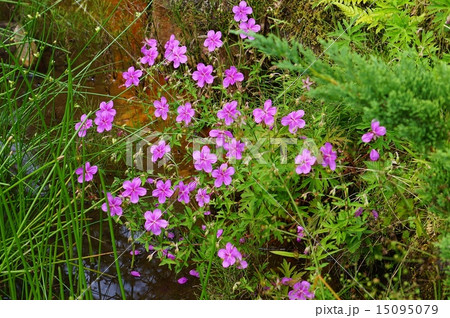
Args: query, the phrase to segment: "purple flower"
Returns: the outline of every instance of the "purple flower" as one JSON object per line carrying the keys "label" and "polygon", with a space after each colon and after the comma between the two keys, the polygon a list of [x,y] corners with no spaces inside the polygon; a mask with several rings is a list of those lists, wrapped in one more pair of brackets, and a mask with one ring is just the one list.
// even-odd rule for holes
{"label": "purple flower", "polygon": [[314,84],[314,81],[311,81],[309,75],[306,79],[302,79],[303,86],[302,87],[302,88],[308,90],[306,91],[310,91],[310,86]]}
{"label": "purple flower", "polygon": [[191,107],[191,103],[186,103],[186,104],[179,106],[177,109],[178,114],[179,114],[176,119],[177,122],[181,122],[184,121],[187,126],[190,122],[191,122],[192,118],[195,114],[195,110]]}
{"label": "purple flower", "polygon": [[247,5],[246,1],[241,1],[238,6],[234,6],[232,10],[235,15],[234,14],[234,19],[236,22],[243,21],[247,21],[248,19],[247,15],[252,13],[253,11],[251,7]]}
{"label": "purple flower", "polygon": [[237,69],[235,66],[231,66],[230,68],[224,71],[225,77],[223,80],[223,85],[226,89],[229,85],[232,85],[236,83],[237,82],[241,82],[244,80],[244,76],[240,71],[239,73]]}
{"label": "purple flower", "polygon": [[212,213],[209,211],[205,211],[204,214],[206,216],[210,215]]}
{"label": "purple flower", "polygon": [[266,125],[270,126],[273,125],[274,121],[274,117],[277,112],[277,108],[276,107],[272,107],[272,102],[270,99],[265,101],[263,109],[258,108],[253,111],[253,115],[256,123],[260,123],[264,121]]}
{"label": "purple flower", "polygon": [[216,130],[212,130],[209,132],[209,136],[215,138],[216,138],[216,143],[217,147],[220,147],[224,145],[225,141],[225,137],[233,138],[233,136],[231,132],[227,131]]}
{"label": "purple flower", "polygon": [[373,161],[377,161],[379,158],[379,154],[377,150],[373,149],[372,149],[370,153],[370,160]]}
{"label": "purple flower", "polygon": [[196,186],[196,182],[190,182],[190,183],[185,185],[183,182],[184,181],[180,181],[176,187],[174,187],[179,189],[178,197],[178,201],[186,203],[186,204],[190,202],[190,192],[194,190]]}
{"label": "purple flower", "polygon": [[165,57],[167,60],[169,56],[172,52],[173,48],[178,47],[180,43],[177,39],[176,41],[175,35],[173,33],[170,37],[170,39],[166,42],[164,47],[166,51],[165,52]]}
{"label": "purple flower", "polygon": [[305,126],[305,120],[301,119],[304,115],[304,111],[303,110],[299,110],[290,113],[286,116],[282,118],[281,123],[284,126],[289,126],[289,130],[292,134],[296,134],[297,129],[302,128]]}
{"label": "purple flower", "polygon": [[243,153],[245,147],[245,143],[242,143],[234,138],[228,143],[225,143],[224,145],[224,149],[228,151],[226,155],[227,158],[231,158],[242,159],[242,151]]}
{"label": "purple flower", "polygon": [[126,180],[123,184],[123,188],[126,190],[122,192],[122,196],[125,197],[130,197],[130,202],[135,204],[139,201],[139,197],[142,196],[146,195],[147,191],[145,188],[141,187],[141,179],[137,177],[130,181]]}
{"label": "purple flower", "polygon": [[185,277],[180,277],[182,278],[178,279],[178,283],[180,284],[184,284],[189,280]]}
{"label": "purple flower", "polygon": [[97,126],[97,131],[98,133],[102,133],[104,131],[109,131],[112,129],[112,125],[114,118],[109,112],[97,112],[96,114],[97,116],[94,121]]}
{"label": "purple flower", "polygon": [[376,210],[372,210],[371,212],[375,220],[379,217],[377,216],[379,216],[377,211]]}
{"label": "purple flower", "polygon": [[218,238],[222,236],[224,230],[223,229],[219,229],[216,234],[216,238]]}
{"label": "purple flower", "polygon": [[320,148],[321,152],[322,152],[323,158],[322,166],[325,167],[329,166],[332,171],[334,171],[336,168],[336,163],[335,161],[337,157],[337,153],[332,150],[332,146],[331,144],[327,142],[324,146]]}
{"label": "purple flower", "polygon": [[222,35],[220,31],[215,32],[214,30],[209,30],[211,31],[208,31],[206,40],[204,42],[204,46],[207,47],[209,52],[211,52],[220,47],[223,45],[223,41],[222,43],[221,38]]}
{"label": "purple flower", "polygon": [[297,239],[296,237],[297,242],[300,242],[301,241],[301,237],[302,239],[304,236],[304,228],[301,226],[297,226]]}
{"label": "purple flower", "polygon": [[225,269],[226,268],[234,264],[235,263],[237,258],[242,258],[241,254],[239,252],[236,247],[235,247],[229,242],[225,245],[225,249],[221,249],[218,251],[218,255],[223,261],[222,265]]}
{"label": "purple flower", "polygon": [[255,33],[259,32],[261,28],[260,25],[256,24],[255,19],[251,18],[246,22],[241,22],[239,26],[242,31],[244,31],[244,33],[240,33],[240,37],[244,39],[248,37],[249,40],[254,40],[254,37],[250,36],[249,33],[249,32],[253,32]]}
{"label": "purple flower", "polygon": [[213,71],[213,69],[212,65],[207,65],[206,67],[203,63],[199,63],[197,66],[197,71],[193,71],[192,77],[196,82],[197,80],[197,85],[202,88],[203,87],[205,83],[210,84],[212,84],[214,80],[214,76],[211,75]]}
{"label": "purple flower", "polygon": [[169,111],[169,103],[168,105],[167,100],[165,97],[161,97],[161,98],[160,102],[159,100],[154,101],[155,113],[154,111],[155,117],[160,117],[164,120],[168,119],[167,118],[167,115]]}
{"label": "purple flower", "polygon": [[180,46],[182,47],[177,46],[175,47],[174,47],[169,55],[168,54],[167,60],[174,63],[173,64],[174,68],[177,68],[181,65],[179,64],[183,64],[187,62],[187,56],[185,55],[186,51],[186,46]]}
{"label": "purple flower", "polygon": [[239,240],[240,245],[241,244],[244,244],[246,240],[245,237],[241,237]]}
{"label": "purple flower", "polygon": [[248,263],[245,260],[239,259],[238,260],[237,268],[240,269],[244,269],[248,267]]}
{"label": "purple flower", "polygon": [[129,67],[127,72],[123,72],[122,77],[126,80],[125,85],[126,88],[130,87],[132,85],[138,86],[139,84],[139,79],[142,75],[143,74],[141,70],[134,70],[136,69],[132,66],[133,67]]}
{"label": "purple flower", "polygon": [[229,126],[241,113],[237,110],[237,101],[233,101],[225,104],[222,109],[218,111],[217,116],[220,119],[224,119],[225,121],[225,125]]}
{"label": "purple flower", "polygon": [[195,159],[194,165],[195,169],[199,171],[203,170],[209,174],[212,170],[212,164],[216,162],[217,161],[217,157],[215,154],[211,154],[208,146],[203,146],[201,150],[202,151],[194,151],[193,156],[194,161]]}
{"label": "purple flower", "polygon": [[193,269],[189,271],[189,273],[190,275],[198,278],[200,277],[199,272],[197,272],[197,271]]}
{"label": "purple flower", "polygon": [[367,133],[362,136],[362,141],[366,143],[370,142],[374,137],[374,139],[381,136],[382,136],[386,134],[386,129],[384,126],[380,126],[380,123],[374,119],[371,123],[371,131]]}
{"label": "purple flower", "polygon": [[212,177],[216,179],[214,184],[218,189],[223,184],[227,185],[231,184],[232,179],[231,176],[235,173],[235,169],[233,167],[229,167],[229,169],[227,163],[221,164],[220,168],[212,171]]}
{"label": "purple flower", "polygon": [[158,145],[153,145],[150,147],[150,151],[152,154],[152,162],[156,162],[158,159],[163,158],[166,153],[170,152],[171,149],[169,145],[167,143],[167,146],[164,140],[160,140],[162,141],[159,141]]}
{"label": "purple flower", "polygon": [[299,174],[308,174],[311,170],[311,166],[314,165],[315,161],[316,161],[316,157],[312,156],[309,150],[308,149],[304,149],[301,155],[298,155],[295,159],[295,164],[297,164],[296,173]]}
{"label": "purple flower", "polygon": [[361,216],[364,211],[365,210],[361,207],[359,207],[355,212],[354,217],[358,217]]}
{"label": "purple flower", "polygon": [[210,196],[207,192],[207,189],[205,188],[200,188],[197,193],[195,197],[195,198],[198,203],[200,207],[202,207],[210,202]]}
{"label": "purple flower", "polygon": [[171,180],[168,180],[165,182],[158,180],[156,184],[156,188],[152,192],[152,196],[157,197],[158,197],[158,202],[163,204],[166,200],[166,198],[170,198],[173,194],[174,192],[171,188]]}
{"label": "purple flower", "polygon": [[[108,191],[107,196],[107,198],[111,216],[116,216],[114,215],[121,216],[122,214],[122,207],[121,209],[122,199],[119,197],[113,197]],[[105,212],[109,211],[106,203],[103,203],[101,208]]]}
{"label": "purple flower", "polygon": [[144,47],[148,47],[147,46],[151,48],[153,47],[157,47],[157,43],[158,44],[156,39],[152,39],[151,37],[151,39],[145,38],[144,42],[142,43],[144,43]]}
{"label": "purple flower", "polygon": [[[98,167],[96,166],[91,166],[90,162],[86,162],[85,165],[76,169],[75,172],[78,176],[78,179],[77,179],[79,183],[87,182],[92,180],[94,175],[97,173],[98,169]],[[84,173],[84,177],[83,175]]]}
{"label": "purple flower", "polygon": [[116,111],[113,107],[114,105],[112,100],[106,103],[105,101],[101,102],[99,107],[99,111],[96,112],[97,117],[100,112],[111,114],[109,115],[114,116],[116,115]]}
{"label": "purple flower", "polygon": [[138,250],[133,250],[135,251],[130,251],[130,255],[135,255],[135,256],[140,254],[142,253]]}
{"label": "purple flower", "polygon": [[281,284],[285,285],[289,285],[289,282],[292,281],[292,278],[289,278],[285,277],[281,279]]}
{"label": "purple flower", "polygon": [[92,126],[92,121],[91,119],[87,119],[87,115],[85,114],[84,113],[81,117],[81,118],[80,122],[76,123],[75,126],[75,130],[78,131],[78,136],[81,137],[85,137],[86,135],[87,129],[91,128]]}
{"label": "purple flower", "polygon": [[303,282],[298,282],[293,286],[293,290],[291,290],[288,294],[290,300],[304,300],[307,298],[311,299],[314,298],[314,294],[310,292],[309,291],[310,287],[310,283],[306,281],[301,281]]}
{"label": "purple flower", "polygon": [[140,59],[141,64],[147,64],[150,66],[154,65],[155,61],[158,56],[158,51],[156,47],[152,47],[149,49],[148,50],[145,46],[141,48],[141,52],[145,55]]}
{"label": "purple flower", "polygon": [[147,231],[151,231],[154,235],[160,235],[161,233],[161,228],[165,228],[168,226],[168,222],[166,220],[162,219],[161,218],[162,214],[161,210],[157,209],[156,208],[153,212],[149,211],[145,211],[144,217],[146,221],[144,226]]}
{"label": "purple flower", "polygon": [[139,277],[142,275],[137,271],[131,271],[130,274],[135,277]]}

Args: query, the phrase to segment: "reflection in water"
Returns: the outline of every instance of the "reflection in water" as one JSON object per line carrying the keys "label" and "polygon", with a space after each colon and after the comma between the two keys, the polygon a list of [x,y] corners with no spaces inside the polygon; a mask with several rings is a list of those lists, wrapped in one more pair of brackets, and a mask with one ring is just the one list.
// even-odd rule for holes
{"label": "reflection in water", "polygon": [[[127,299],[135,299],[139,300],[148,299],[196,299],[195,294],[198,290],[199,279],[188,275],[188,271],[181,273],[177,276],[165,266],[159,266],[160,261],[156,255],[151,261],[148,260],[149,252],[146,252],[143,246],[136,245],[134,249],[139,250],[140,254],[135,256],[133,267],[131,267],[133,256],[129,254],[132,249],[128,240],[130,233],[125,226],[114,226],[114,233],[124,287]],[[97,257],[92,258],[92,261],[85,260],[84,264],[86,268],[86,279],[91,288],[93,298],[102,300],[113,299],[122,299],[115,266],[109,232],[108,222],[104,220],[102,228],[99,222],[91,227],[91,246],[94,250],[98,249],[99,242],[93,238],[100,238],[100,227],[102,231],[102,237],[108,239],[101,242],[102,252],[108,254],[100,257],[100,264],[97,263],[98,259]],[[83,247],[83,255],[89,255],[89,243],[86,236]],[[184,275],[189,278],[188,282],[183,285],[178,284],[177,279]],[[133,270],[140,272],[140,277],[135,277],[129,273]],[[98,272],[103,273],[100,277]]]}

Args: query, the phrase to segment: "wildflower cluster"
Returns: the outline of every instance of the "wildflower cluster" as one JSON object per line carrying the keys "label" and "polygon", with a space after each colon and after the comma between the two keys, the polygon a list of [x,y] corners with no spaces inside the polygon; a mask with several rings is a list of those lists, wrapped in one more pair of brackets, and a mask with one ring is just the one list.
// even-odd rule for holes
{"label": "wildflower cluster", "polygon": [[[253,115],[254,126],[268,134],[294,136],[301,140],[308,138],[300,134],[307,125],[305,119],[309,120],[303,109],[287,110],[281,105],[274,104],[271,99],[265,99],[263,105],[248,111],[250,107],[242,102],[242,97],[234,92],[233,85],[239,87],[245,79],[244,74],[235,65],[223,66],[222,73],[218,67],[199,62],[195,67],[187,81],[194,81],[200,96],[204,92],[208,93],[217,87],[211,87],[215,80],[223,82],[220,90],[224,97],[212,113],[213,123],[207,123],[209,127],[205,132],[214,143],[215,148],[205,145],[189,154],[189,165],[198,174],[189,173],[188,177],[181,177],[177,170],[177,177],[159,174],[143,183],[144,178],[135,177],[122,183],[122,192],[115,197],[110,192],[106,192],[106,201],[101,207],[104,212],[109,211],[110,215],[120,217],[128,210],[133,211],[132,218],[136,220],[136,210],[143,222],[146,235],[144,239],[154,251],[151,255],[158,252],[162,260],[166,260],[170,264],[178,264],[178,252],[183,245],[184,237],[175,238],[182,226],[199,227],[197,217],[203,220],[213,218],[214,207],[225,193],[229,194],[242,176],[240,169],[244,170],[249,168],[241,168],[245,161],[244,153],[252,146],[243,137],[243,126],[250,123],[248,119]],[[337,152],[331,143],[324,139],[320,150],[310,147],[305,142],[300,152],[296,152],[295,159],[290,159],[290,173],[298,179],[300,175],[316,174],[317,170],[328,173],[337,169]],[[206,115],[197,106],[200,101],[178,101],[177,114],[176,118],[171,118],[170,104],[165,96],[158,95],[159,99],[153,101],[153,116],[168,123],[175,121],[179,131],[190,131],[191,127],[198,128],[198,123],[204,118],[194,118]],[[260,27],[250,15],[254,11],[245,1],[241,1],[238,6],[233,7],[234,19],[242,31],[240,38],[252,40],[251,32],[260,32]],[[167,68],[171,63],[175,70],[188,61],[186,46],[181,46],[175,35],[171,35],[169,40],[164,44],[164,56]],[[246,269],[249,265],[239,250],[231,242],[227,242],[224,248],[218,250],[217,255],[222,261],[222,268],[228,268],[234,265],[239,269]],[[98,134],[110,130],[116,114],[112,101],[101,103],[95,119]],[[179,144],[172,139],[161,139],[148,145],[152,162],[157,162],[171,156],[172,147],[176,148]],[[141,51],[140,63],[144,67],[153,67],[159,57],[158,42],[154,39],[145,39]],[[210,55],[224,45],[221,31],[209,30],[203,44]],[[294,284],[288,295],[290,299],[312,299],[315,295],[309,291],[310,285],[306,280]],[[139,86],[140,79],[146,70],[136,70],[132,65],[123,75],[124,87]],[[87,163],[75,171],[80,183],[92,180],[98,168]],[[370,131],[362,136],[362,141],[368,143],[386,134],[386,129],[374,120]],[[80,122],[74,126],[80,137],[85,137],[88,129],[92,127],[92,121],[83,113]],[[217,239],[227,236],[223,229],[218,229],[206,221],[201,223],[202,237],[207,237],[213,228]],[[176,202],[185,206],[190,215],[181,221],[168,209]],[[302,245],[306,239],[302,240],[308,232],[301,226],[297,226],[296,241]],[[309,89],[314,83],[308,78],[303,81],[305,91]],[[378,160],[379,154],[374,148],[369,155],[372,161]],[[147,182],[151,188],[151,200],[140,200],[149,193]],[[191,270],[190,275],[197,278],[201,275],[195,270]],[[184,284],[189,280],[182,276],[177,283]],[[160,248],[152,245],[160,238]],[[244,245],[245,237],[240,237],[239,242]],[[377,219],[378,213],[373,209],[372,214]],[[355,216],[361,215],[362,211],[357,210]],[[192,211],[193,207],[202,213]]]}

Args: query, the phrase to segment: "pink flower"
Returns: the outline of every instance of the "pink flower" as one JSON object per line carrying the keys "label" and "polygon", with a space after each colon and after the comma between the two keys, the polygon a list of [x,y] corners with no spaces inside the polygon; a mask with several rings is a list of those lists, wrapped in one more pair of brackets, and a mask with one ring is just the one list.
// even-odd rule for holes
{"label": "pink flower", "polygon": [[311,299],[314,298],[314,294],[310,292],[309,291],[310,287],[310,283],[306,281],[301,281],[303,282],[298,282],[293,286],[293,290],[291,290],[288,294],[290,300],[304,300],[307,298]]}
{"label": "pink flower", "polygon": [[242,73],[238,72],[237,68],[235,66],[231,66],[229,69],[225,70],[224,75],[225,73],[225,77],[223,80],[223,85],[226,89],[229,85],[232,85],[236,83],[237,82],[241,82],[244,80],[244,76]]}
{"label": "pink flower", "polygon": [[220,147],[224,145],[226,136],[227,137],[229,138],[233,138],[233,136],[230,131],[212,130],[209,132],[209,136],[215,138],[216,138],[216,143],[217,147]]}
{"label": "pink flower", "polygon": [[210,202],[210,196],[208,193],[206,188],[200,188],[197,193],[195,197],[195,198],[198,203],[200,207],[202,207]]}
{"label": "pink flower", "polygon": [[140,59],[140,63],[146,65],[144,64],[148,64],[150,66],[154,65],[155,61],[158,56],[158,51],[156,47],[152,47],[149,49],[148,50],[145,46],[141,48],[141,52],[145,55]]}
{"label": "pink flower", "polygon": [[207,47],[209,52],[211,52],[220,47],[223,45],[223,41],[222,43],[221,38],[222,35],[220,31],[215,32],[214,30],[209,30],[211,31],[208,31],[206,40],[204,42],[204,46]]}
{"label": "pink flower", "polygon": [[183,182],[184,181],[180,181],[176,187],[174,187],[179,189],[178,197],[178,201],[180,202],[189,203],[190,199],[190,192],[194,190],[196,186],[196,182],[192,182],[188,184],[185,185]]}
{"label": "pink flower", "polygon": [[155,113],[154,111],[155,117],[160,117],[164,120],[168,119],[167,118],[167,115],[169,111],[169,103],[168,105],[167,100],[165,97],[161,97],[161,98],[160,102],[159,100],[154,101]]}
{"label": "pink flower", "polygon": [[382,136],[386,134],[386,129],[384,126],[380,126],[380,123],[374,119],[371,123],[371,131],[367,133],[362,136],[362,141],[366,143],[370,142],[372,139],[372,138],[376,139],[375,138]]}
{"label": "pink flower", "polygon": [[134,70],[136,69],[132,66],[133,67],[129,67],[127,72],[123,72],[122,77],[126,80],[125,85],[126,88],[130,87],[132,85],[138,86],[139,84],[139,79],[142,75],[143,74],[141,70]]}
{"label": "pink flower", "polygon": [[199,272],[197,272],[197,271],[193,269],[189,271],[189,273],[190,275],[198,278],[200,277]]}
{"label": "pink flower", "polygon": [[158,159],[163,158],[166,153],[170,152],[171,149],[169,145],[167,143],[167,146],[164,140],[160,140],[162,141],[159,141],[158,145],[153,145],[150,147],[150,151],[152,154],[152,162],[156,162]]}
{"label": "pink flower", "polygon": [[216,162],[217,161],[217,157],[215,154],[211,154],[208,146],[203,146],[201,150],[202,151],[194,151],[193,156],[194,161],[195,159],[194,165],[195,169],[199,171],[203,170],[208,173],[212,171],[212,164]]}
{"label": "pink flower", "polygon": [[139,277],[142,275],[137,271],[131,271],[130,274],[135,277]]}
{"label": "pink flower", "polygon": [[311,81],[309,75],[306,79],[302,79],[302,80],[303,85],[302,88],[308,90],[306,91],[310,91],[311,88],[309,87],[312,86],[314,83],[314,81]]}
{"label": "pink flower", "polygon": [[[97,173],[98,169],[98,167],[96,166],[91,166],[90,162],[86,162],[85,165],[76,169],[75,172],[78,176],[78,179],[77,179],[79,183],[87,182],[92,180],[94,175]],[[84,173],[84,177],[83,175]]]}
{"label": "pink flower", "polygon": [[292,134],[296,134],[297,129],[302,128],[305,126],[305,120],[301,119],[304,115],[304,111],[303,110],[299,110],[293,112],[282,118],[281,123],[283,126],[289,126],[289,130]]}
{"label": "pink flower", "polygon": [[304,228],[301,226],[297,226],[297,242],[299,242],[302,240],[300,239],[304,237]]}
{"label": "pink flower", "polygon": [[222,235],[224,230],[223,229],[219,229],[216,234],[216,238],[220,238]]}
{"label": "pink flower", "polygon": [[314,165],[315,161],[316,161],[316,157],[312,156],[309,150],[308,149],[304,149],[301,155],[298,155],[295,159],[295,164],[297,164],[296,173],[299,174],[308,174],[311,170],[311,166]]}
{"label": "pink flower", "polygon": [[101,133],[105,131],[109,131],[112,129],[112,125],[114,118],[115,117],[110,114],[111,113],[107,111],[105,112],[97,112],[96,114],[97,116],[94,121],[97,126],[97,133]]}
{"label": "pink flower", "polygon": [[260,25],[256,24],[255,19],[252,18],[247,21],[249,22],[241,22],[239,28],[245,33],[240,33],[240,37],[244,39],[248,37],[249,40],[254,40],[254,37],[250,36],[249,33],[249,32],[253,32],[255,33],[259,32],[261,28]]}
{"label": "pink flower", "polygon": [[212,65],[207,65],[206,67],[203,63],[199,63],[197,66],[197,71],[193,71],[192,77],[196,82],[197,80],[197,85],[202,88],[203,87],[205,83],[210,84],[212,84],[214,80],[214,76],[211,75],[213,71],[213,69]]}
{"label": "pink flower", "polygon": [[181,65],[179,64],[183,64],[187,62],[187,56],[185,55],[186,51],[187,51],[186,46],[180,46],[182,47],[177,46],[173,48],[172,51],[167,58],[168,61],[173,62],[174,69],[175,68],[177,68]]}
{"label": "pink flower", "polygon": [[225,104],[222,109],[218,111],[217,116],[220,119],[224,119],[225,121],[225,125],[229,126],[241,113],[237,110],[237,101],[233,101]]}
{"label": "pink flower", "polygon": [[[122,207],[121,209],[122,199],[119,197],[113,197],[108,191],[107,195],[108,205],[109,203],[110,215],[112,216],[116,216],[114,215],[121,216],[122,214]],[[106,202],[105,204],[104,202],[101,207],[103,211],[106,212],[108,211]]]}
{"label": "pink flower", "polygon": [[370,160],[373,161],[377,161],[379,158],[379,154],[377,150],[373,149],[372,149],[370,153]]}
{"label": "pink flower", "polygon": [[177,109],[178,114],[179,114],[176,119],[177,122],[181,122],[184,121],[187,126],[191,121],[193,117],[195,114],[195,110],[191,107],[191,103],[186,103],[186,104],[179,106]]}
{"label": "pink flower", "polygon": [[148,47],[147,46],[151,48],[153,47],[157,47],[157,43],[158,44],[156,39],[152,39],[151,37],[151,39],[145,38],[144,42],[142,43],[144,43],[144,47]]}
{"label": "pink flower", "polygon": [[334,171],[336,168],[336,163],[335,161],[337,157],[337,153],[332,150],[332,146],[331,144],[327,142],[324,146],[320,148],[321,152],[322,152],[323,158],[322,166],[325,167],[329,166],[332,171]]}
{"label": "pink flower", "polygon": [[142,196],[146,195],[147,191],[145,188],[141,187],[141,179],[137,177],[130,181],[126,180],[123,184],[123,188],[126,190],[122,192],[122,196],[125,197],[130,197],[130,202],[135,204],[139,201],[139,197]]}
{"label": "pink flower", "polygon": [[242,256],[239,252],[236,247],[235,247],[229,242],[225,245],[225,249],[221,249],[218,251],[218,255],[223,261],[222,265],[225,269],[226,268],[234,264],[235,264],[237,258],[242,258]]}
{"label": "pink flower", "polygon": [[87,115],[85,114],[84,113],[81,117],[81,121],[75,124],[75,130],[78,131],[78,136],[81,137],[85,137],[86,135],[87,130],[92,127],[92,121],[91,119],[87,119]]}
{"label": "pink flower", "polygon": [[182,278],[178,279],[178,283],[180,284],[184,284],[189,280],[185,277],[180,277]]}
{"label": "pink flower", "polygon": [[102,113],[100,112],[111,114],[109,115],[114,116],[116,115],[116,111],[113,107],[113,102],[112,100],[107,103],[103,101],[104,102],[101,102],[99,107],[99,111],[96,112],[97,117],[99,113]]}
{"label": "pink flower", "polygon": [[247,21],[248,19],[247,15],[251,14],[253,11],[251,7],[247,5],[246,1],[241,1],[238,6],[234,6],[232,10],[235,15],[234,14],[234,19],[236,22],[243,21]]}
{"label": "pink flower", "polygon": [[140,254],[142,253],[138,250],[133,250],[135,251],[130,251],[130,255],[134,255],[135,256]]}
{"label": "pink flower", "polygon": [[227,158],[231,158],[242,159],[242,151],[243,153],[245,147],[245,143],[242,143],[233,138],[229,143],[225,143],[224,145],[224,149],[228,151],[226,155]]}
{"label": "pink flower", "polygon": [[263,109],[258,108],[253,111],[254,118],[256,123],[260,123],[264,121],[266,125],[270,126],[273,125],[274,121],[274,117],[277,112],[277,111],[276,107],[272,107],[272,102],[270,99],[265,101]]}
{"label": "pink flower", "polygon": [[175,35],[172,34],[170,37],[170,39],[166,42],[164,47],[166,51],[164,56],[167,60],[172,53],[172,50],[176,47],[178,47],[180,43],[177,39],[176,41]]}
{"label": "pink flower", "polygon": [[289,285],[289,282],[292,281],[292,278],[284,277],[281,279],[281,284],[285,285]]}
{"label": "pink flower", "polygon": [[168,226],[168,222],[165,220],[161,218],[162,214],[161,210],[157,209],[156,208],[153,212],[149,211],[145,211],[144,217],[146,221],[144,226],[147,231],[151,231],[154,235],[160,235],[161,233],[161,228],[165,228]]}
{"label": "pink flower", "polygon": [[231,176],[235,173],[235,169],[233,167],[229,167],[226,163],[222,164],[221,164],[220,168],[212,171],[212,177],[216,179],[214,184],[218,189],[223,184],[227,185],[231,184],[232,179]]}
{"label": "pink flower", "polygon": [[157,197],[158,197],[158,202],[163,204],[166,200],[166,198],[170,198],[173,194],[174,192],[171,188],[171,180],[168,180],[165,182],[158,180],[156,184],[156,188],[152,192],[152,196]]}

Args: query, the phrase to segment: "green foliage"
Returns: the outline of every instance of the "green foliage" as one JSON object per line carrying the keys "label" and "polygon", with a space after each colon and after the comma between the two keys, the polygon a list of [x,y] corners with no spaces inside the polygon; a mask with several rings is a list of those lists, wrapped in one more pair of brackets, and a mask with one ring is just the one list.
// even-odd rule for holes
{"label": "green foliage", "polygon": [[431,1],[431,4],[420,4],[414,1],[408,0],[355,1],[347,1],[317,1],[317,4],[332,4],[339,8],[346,16],[355,21],[356,25],[366,25],[368,30],[374,29],[376,33],[383,33],[383,39],[387,42],[390,56],[397,56],[400,51],[407,50],[411,47],[415,48],[421,56],[426,56],[433,57],[435,53],[441,55],[445,54],[448,49],[448,40],[445,33],[449,31],[445,23],[447,18],[450,14],[450,2],[447,0],[439,0]]}
{"label": "green foliage", "polygon": [[311,96],[329,101],[342,102],[346,105],[344,110],[355,118],[362,117],[367,123],[375,118],[381,121],[390,131],[394,130],[398,136],[413,141],[418,149],[422,151],[428,150],[432,147],[441,147],[446,143],[447,133],[449,129],[448,110],[450,103],[450,88],[447,84],[450,80],[449,65],[437,60],[430,66],[427,60],[420,59],[416,53],[408,52],[401,55],[397,63],[388,63],[375,56],[364,56],[353,52],[347,47],[336,46],[331,43],[324,43],[326,61],[317,60],[313,52],[294,42],[290,43],[272,36],[265,38],[258,36],[252,45],[271,56],[282,58],[275,63],[281,68],[301,73],[306,72],[315,76],[318,86],[310,92]]}

